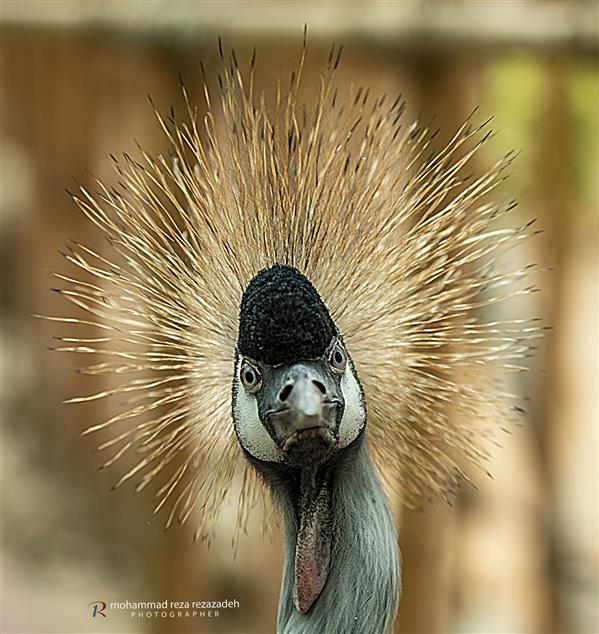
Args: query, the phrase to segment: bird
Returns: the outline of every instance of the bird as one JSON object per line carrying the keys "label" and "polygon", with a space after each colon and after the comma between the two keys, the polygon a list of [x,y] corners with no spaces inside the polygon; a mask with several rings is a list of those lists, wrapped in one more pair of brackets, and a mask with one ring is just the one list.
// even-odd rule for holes
{"label": "bird", "polygon": [[[94,423],[82,433],[100,435],[104,469],[133,456],[114,488],[134,478],[137,491],[155,485],[155,513],[167,508],[166,526],[194,517],[196,538],[212,541],[223,501],[238,486],[235,537],[238,541],[253,508],[267,526],[275,506],[283,534],[284,568],[277,623],[280,634],[328,632],[375,634],[392,631],[401,595],[401,558],[389,494],[412,508],[437,495],[449,500],[469,476],[464,464],[484,465],[494,433],[523,411],[505,373],[523,370],[542,329],[538,319],[507,315],[497,318],[492,307],[537,290],[530,278],[538,265],[515,263],[504,255],[537,233],[533,221],[514,221],[515,200],[498,195],[514,155],[510,152],[482,171],[475,161],[493,132],[472,113],[440,150],[431,150],[436,131],[422,122],[405,123],[405,100],[337,83],[342,48],[333,44],[310,101],[301,97],[308,46],[305,39],[292,75],[268,93],[256,89],[256,53],[244,67],[219,43],[218,87],[211,89],[204,69],[203,109],[196,108],[182,82],[186,111],[182,119],[153,107],[170,151],[154,156],[139,145],[139,157],[109,155],[118,176],[113,186],[95,178],[69,194],[106,240],[101,250],[71,239],[62,253],[73,273],[55,273],[63,287],[55,289],[88,317],[49,316],[70,330],[55,349],[92,357],[82,374],[117,377],[114,387],[66,400],[73,403],[109,398],[125,404],[110,418]],[[76,331],[79,326],[96,329],[91,337]]]}
{"label": "bird", "polygon": [[400,591],[399,556],[394,522],[381,485],[376,476],[365,442],[366,408],[359,378],[338,330],[314,286],[297,268],[276,264],[254,276],[244,292],[241,302],[233,395],[233,416],[236,433],[246,457],[267,484],[284,519],[285,567],[278,623],[280,632],[385,632],[391,625]]}

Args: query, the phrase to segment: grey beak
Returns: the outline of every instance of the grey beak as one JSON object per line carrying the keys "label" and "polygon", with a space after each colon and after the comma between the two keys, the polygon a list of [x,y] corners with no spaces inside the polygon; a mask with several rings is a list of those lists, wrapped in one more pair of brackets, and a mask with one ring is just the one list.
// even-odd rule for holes
{"label": "grey beak", "polygon": [[279,395],[279,400],[281,400],[281,395],[286,398],[282,401],[289,409],[289,417],[295,422],[294,426],[296,430],[307,429],[311,427],[317,427],[321,425],[323,417],[324,396],[322,391],[317,387],[313,379],[303,376],[293,381],[287,383]]}
{"label": "grey beak", "polygon": [[279,381],[273,381],[267,414],[269,432],[277,444],[284,449],[297,439],[299,433],[314,430],[322,437],[327,439],[326,444],[332,444],[336,427],[337,409],[340,403],[335,386],[316,362],[295,364],[280,374]]}

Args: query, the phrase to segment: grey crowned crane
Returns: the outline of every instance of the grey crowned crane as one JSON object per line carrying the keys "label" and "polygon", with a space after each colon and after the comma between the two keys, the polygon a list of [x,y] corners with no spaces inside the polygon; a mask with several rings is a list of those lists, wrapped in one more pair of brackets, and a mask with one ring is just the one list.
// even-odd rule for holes
{"label": "grey crowned crane", "polygon": [[113,158],[120,182],[112,188],[97,180],[94,192],[82,186],[72,197],[108,240],[108,251],[99,252],[75,242],[63,254],[79,273],[57,275],[65,284],[60,293],[90,315],[81,323],[97,327],[98,337],[73,334],[77,319],[59,316],[71,329],[59,349],[96,355],[87,374],[117,373],[119,385],[100,393],[71,399],[72,403],[117,395],[127,404],[114,415],[85,431],[101,435],[106,467],[128,454],[140,456],[115,485],[136,477],[138,490],[157,480],[156,509],[169,508],[166,525],[193,517],[199,538],[212,539],[224,492],[239,486],[238,528],[244,525],[251,507],[274,503],[283,522],[285,559],[278,623],[279,633],[381,633],[392,629],[400,594],[400,561],[394,524],[381,481],[407,505],[434,494],[449,496],[464,477],[463,462],[482,463],[490,431],[514,416],[513,398],[499,378],[502,370],[515,370],[540,330],[536,320],[493,318],[489,306],[534,289],[527,280],[533,267],[506,267],[503,253],[533,233],[530,223],[520,226],[505,221],[514,204],[493,197],[511,157],[470,179],[463,175],[487,135],[487,124],[477,128],[469,119],[440,152],[430,154],[431,131],[425,126],[404,124],[403,101],[370,96],[369,91],[337,88],[338,51],[332,51],[311,103],[299,98],[306,47],[286,89],[278,84],[271,99],[255,89],[255,61],[242,73],[234,56],[222,60],[217,100],[206,87],[204,117],[189,105],[185,121],[156,114],[170,144],[172,155]]}
{"label": "grey crowned crane", "polygon": [[233,415],[236,432],[247,458],[264,479],[282,513],[284,523],[285,567],[278,623],[279,632],[387,632],[393,622],[400,590],[399,563],[396,529],[381,485],[376,475],[365,443],[366,408],[359,380],[339,332],[314,286],[294,267],[276,265],[259,273],[249,284],[242,298],[233,397]]}

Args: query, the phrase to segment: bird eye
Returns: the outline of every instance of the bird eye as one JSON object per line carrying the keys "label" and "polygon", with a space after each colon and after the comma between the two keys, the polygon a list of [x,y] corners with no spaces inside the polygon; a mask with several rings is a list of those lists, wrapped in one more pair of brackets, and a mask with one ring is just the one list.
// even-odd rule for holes
{"label": "bird eye", "polygon": [[330,354],[329,361],[331,368],[334,372],[341,374],[345,372],[347,361],[347,355],[342,345],[338,341],[333,348]]}
{"label": "bird eye", "polygon": [[262,377],[259,371],[253,366],[245,360],[243,360],[240,370],[240,379],[246,391],[250,393],[255,393],[260,389],[262,382]]}

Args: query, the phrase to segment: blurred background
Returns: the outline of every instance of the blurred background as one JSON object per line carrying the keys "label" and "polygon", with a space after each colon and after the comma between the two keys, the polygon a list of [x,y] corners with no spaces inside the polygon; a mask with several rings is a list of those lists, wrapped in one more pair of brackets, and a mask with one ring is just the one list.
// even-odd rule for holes
{"label": "blurred background", "polygon": [[[435,117],[440,145],[478,105],[481,121],[493,114],[497,136],[478,158],[482,169],[512,147],[520,152],[504,192],[514,193],[520,203],[517,220],[534,218],[545,231],[522,256],[555,269],[536,280],[543,292],[532,295],[527,309],[553,327],[533,363],[534,372],[517,377],[514,389],[531,397],[525,424],[500,437],[489,467],[494,478],[475,473],[476,489],[466,487],[453,508],[435,502],[421,513],[397,509],[404,568],[404,593],[396,632],[598,632],[597,310],[599,5],[595,1],[263,2],[105,1],[38,2],[2,0],[0,131],[1,135],[2,487],[2,632],[273,632],[282,564],[278,534],[261,540],[256,517],[234,555],[230,537],[235,509],[227,508],[221,519],[223,537],[211,546],[192,544],[193,524],[163,532],[164,516],[151,517],[152,492],[134,495],[131,485],[110,493],[120,469],[97,471],[103,457],[93,451],[99,439],[79,436],[82,429],[108,415],[112,404],[62,405],[62,399],[102,387],[101,377],[85,378],[72,371],[82,360],[46,350],[55,334],[67,334],[69,328],[33,319],[32,314],[68,315],[68,304],[48,290],[54,283],[48,271],[70,270],[57,252],[71,237],[101,250],[97,235],[63,190],[76,180],[89,183],[88,169],[110,184],[115,178],[107,153],[137,152],[133,138],[155,153],[168,148],[146,98],[149,92],[162,110],[182,105],[178,77],[183,76],[193,102],[200,89],[200,57],[210,78],[216,73],[219,35],[246,61],[257,45],[260,87],[272,89],[278,77],[287,77],[298,58],[304,22],[310,25],[306,85],[315,80],[333,40],[345,46],[339,81],[371,86],[373,93],[403,94],[409,104],[406,119]],[[200,619],[131,619],[128,612],[111,612],[108,619],[91,618],[89,602],[217,600],[236,597],[241,608]]]}

